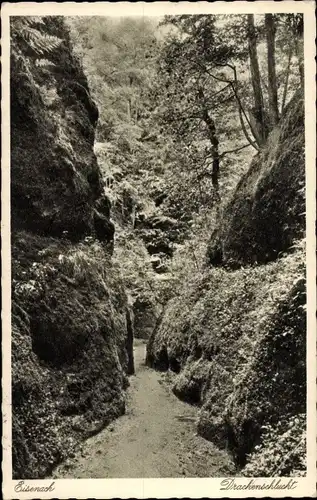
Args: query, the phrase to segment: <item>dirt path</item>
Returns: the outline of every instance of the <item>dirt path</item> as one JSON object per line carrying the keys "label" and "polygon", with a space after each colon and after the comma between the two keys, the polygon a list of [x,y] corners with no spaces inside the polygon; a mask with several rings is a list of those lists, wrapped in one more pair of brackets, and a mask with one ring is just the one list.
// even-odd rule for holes
{"label": "dirt path", "polygon": [[144,341],[136,340],[134,348],[136,375],[130,378],[131,385],[128,390],[127,410],[125,415],[119,418],[99,434],[87,440],[76,456],[69,462],[61,465],[55,470],[54,478],[114,478],[127,477],[131,478],[142,477],[213,477],[226,476],[232,472],[232,464],[227,454],[219,450],[211,443],[196,435],[195,426],[196,408],[178,400],[170,390],[166,381],[166,374],[158,373],[144,366],[145,346]]}

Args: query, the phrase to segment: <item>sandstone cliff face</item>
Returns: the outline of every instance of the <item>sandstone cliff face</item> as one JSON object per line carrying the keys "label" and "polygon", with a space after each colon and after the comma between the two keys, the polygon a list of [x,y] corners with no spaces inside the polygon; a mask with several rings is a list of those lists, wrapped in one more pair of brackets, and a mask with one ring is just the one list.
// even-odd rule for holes
{"label": "sandstone cliff face", "polygon": [[51,40],[44,37],[58,37],[61,41],[59,46],[48,53],[38,53],[19,36],[19,32],[13,34],[11,61],[11,145],[12,210],[13,229],[26,229],[39,234],[59,237],[65,234],[76,241],[86,234],[95,233],[99,239],[111,241],[113,234],[113,224],[109,221],[110,207],[108,201],[103,194],[101,177],[93,150],[94,130],[98,117],[98,111],[90,96],[87,82],[80,65],[71,52],[69,37],[60,18],[46,18],[45,24],[38,26],[38,36],[43,38],[43,44],[49,44]]}
{"label": "sandstone cliff face", "polygon": [[69,454],[78,441],[96,432],[125,410],[124,390],[128,383],[127,374],[133,371],[131,329],[125,293],[110,256],[114,230],[110,217],[110,204],[104,195],[101,177],[93,151],[94,133],[99,112],[91,99],[86,79],[79,63],[73,55],[68,34],[61,18],[51,17],[38,20],[12,22],[11,83],[11,168],[12,232],[12,391],[13,413],[13,473],[15,478],[44,478],[59,461]]}
{"label": "sandstone cliff face", "polygon": [[[302,459],[305,454],[306,371],[305,256],[303,239],[305,202],[303,188],[305,181],[303,106],[303,97],[298,93],[287,107],[279,128],[273,132],[266,147],[253,161],[249,170],[239,184],[211,238],[208,254],[210,266],[186,282],[181,296],[169,303],[160,327],[148,341],[147,363],[158,369],[170,369],[176,372],[174,391],[179,397],[201,407],[198,429],[200,434],[221,446],[229,446],[243,474],[253,476],[303,474],[305,469]],[[292,442],[293,452],[285,445]]]}

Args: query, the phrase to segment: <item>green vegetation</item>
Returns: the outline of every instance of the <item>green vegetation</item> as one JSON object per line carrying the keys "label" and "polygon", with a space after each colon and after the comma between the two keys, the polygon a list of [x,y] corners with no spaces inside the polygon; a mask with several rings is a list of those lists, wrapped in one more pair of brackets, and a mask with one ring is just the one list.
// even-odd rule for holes
{"label": "green vegetation", "polygon": [[[300,414],[290,418],[288,421],[279,422],[277,426],[273,427],[268,425],[264,428],[261,445],[255,446],[255,450],[249,458],[248,463],[244,469],[244,475],[252,477],[256,475],[264,477],[271,476],[305,476],[306,464],[305,458],[306,454],[306,414]],[[278,453],[275,452],[277,447]]]}

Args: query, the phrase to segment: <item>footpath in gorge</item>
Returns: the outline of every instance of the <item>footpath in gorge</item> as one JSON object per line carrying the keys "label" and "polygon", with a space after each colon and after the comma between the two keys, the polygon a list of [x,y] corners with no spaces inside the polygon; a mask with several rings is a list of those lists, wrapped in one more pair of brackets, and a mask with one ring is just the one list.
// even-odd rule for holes
{"label": "footpath in gorge", "polygon": [[234,471],[230,456],[224,451],[218,449],[211,443],[196,434],[195,422],[197,408],[182,402],[172,393],[168,380],[169,374],[162,374],[147,367],[144,362],[145,354],[145,342],[136,338],[134,348],[136,374],[130,378],[130,385],[128,392],[126,413],[97,435],[87,440],[73,457],[57,467],[53,474],[53,478],[91,478],[184,477],[216,477],[227,476]]}

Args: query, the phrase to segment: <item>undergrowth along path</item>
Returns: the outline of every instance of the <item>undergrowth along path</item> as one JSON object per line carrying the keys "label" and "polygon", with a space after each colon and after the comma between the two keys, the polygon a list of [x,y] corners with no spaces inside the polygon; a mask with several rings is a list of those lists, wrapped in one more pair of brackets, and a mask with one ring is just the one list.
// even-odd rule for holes
{"label": "undergrowth along path", "polygon": [[196,434],[195,421],[198,409],[177,399],[171,390],[168,381],[169,374],[158,373],[144,365],[146,343],[136,338],[134,348],[136,374],[130,377],[130,386],[127,392],[127,406],[126,413],[97,435],[88,439],[74,457],[56,468],[53,477],[58,478],[123,478],[150,477],[154,478],[167,477],[215,477],[228,476],[234,472],[233,464],[228,454]]}

